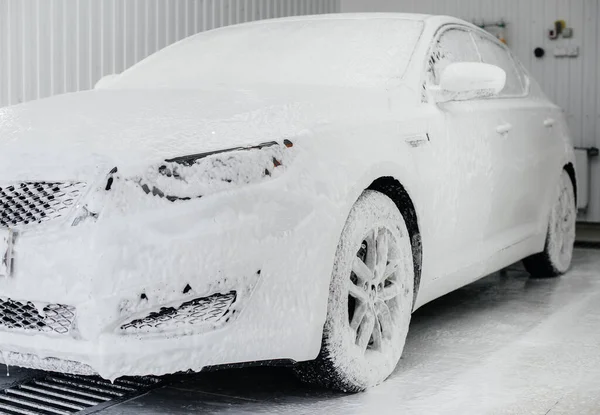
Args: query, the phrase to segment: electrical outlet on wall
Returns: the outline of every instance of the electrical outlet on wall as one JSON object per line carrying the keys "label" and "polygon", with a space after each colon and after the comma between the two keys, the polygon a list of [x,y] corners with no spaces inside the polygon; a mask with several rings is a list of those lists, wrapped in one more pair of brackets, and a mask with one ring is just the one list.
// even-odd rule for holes
{"label": "electrical outlet on wall", "polygon": [[555,48],[553,53],[555,57],[578,57],[579,55],[579,47],[577,46],[570,46],[568,47],[557,47]]}
{"label": "electrical outlet on wall", "polygon": [[554,56],[557,57],[563,57],[567,56],[567,49],[563,47],[556,47],[554,50]]}

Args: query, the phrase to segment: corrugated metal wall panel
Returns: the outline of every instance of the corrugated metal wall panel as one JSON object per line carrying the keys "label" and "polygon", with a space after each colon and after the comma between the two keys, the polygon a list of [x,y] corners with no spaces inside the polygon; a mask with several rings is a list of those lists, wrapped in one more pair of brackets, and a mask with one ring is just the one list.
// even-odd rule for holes
{"label": "corrugated metal wall panel", "polygon": [[118,73],[166,45],[198,32],[226,25],[260,19],[295,15],[339,12],[340,0],[0,0],[0,107],[61,93],[90,89],[105,74]]}
{"label": "corrugated metal wall panel", "polygon": [[[393,0],[342,0],[341,6],[342,12],[377,11],[387,11],[452,15],[468,21],[495,21],[501,19],[507,20],[507,40],[510,47],[541,84],[546,94],[566,111],[575,146],[600,147],[600,0]],[[600,160],[594,159],[591,164],[590,204],[587,213],[581,216],[582,220],[600,222]],[[574,31],[574,38],[551,41],[547,36],[547,30],[552,27],[553,21],[563,18]],[[552,53],[557,46],[579,46],[581,55],[577,58],[555,58]],[[546,57],[542,59],[534,58],[533,51],[538,45],[546,49]]]}

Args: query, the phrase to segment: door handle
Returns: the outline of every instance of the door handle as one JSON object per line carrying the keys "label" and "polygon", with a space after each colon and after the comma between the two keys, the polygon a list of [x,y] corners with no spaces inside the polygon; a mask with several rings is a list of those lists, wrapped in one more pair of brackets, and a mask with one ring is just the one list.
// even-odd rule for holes
{"label": "door handle", "polygon": [[505,124],[497,126],[496,131],[498,134],[505,135],[509,133],[512,129],[513,128],[512,125],[507,123],[508,124]]}
{"label": "door handle", "polygon": [[555,122],[555,120],[551,118],[545,119],[543,123],[545,127],[550,128],[554,126]]}

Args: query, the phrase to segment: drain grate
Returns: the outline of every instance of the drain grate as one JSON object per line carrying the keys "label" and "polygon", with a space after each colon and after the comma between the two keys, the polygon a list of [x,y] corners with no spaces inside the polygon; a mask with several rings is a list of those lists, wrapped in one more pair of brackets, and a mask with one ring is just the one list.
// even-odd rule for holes
{"label": "drain grate", "polygon": [[143,394],[161,385],[161,379],[154,377],[142,377],[117,379],[114,383],[99,377],[92,377],[52,373],[28,380],[0,391],[0,414],[45,415],[53,415],[88,414]]}

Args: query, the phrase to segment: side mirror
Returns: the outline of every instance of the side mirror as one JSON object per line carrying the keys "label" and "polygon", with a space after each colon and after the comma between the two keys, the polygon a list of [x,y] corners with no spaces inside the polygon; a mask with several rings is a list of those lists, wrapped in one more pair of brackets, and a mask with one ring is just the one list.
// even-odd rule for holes
{"label": "side mirror", "polygon": [[478,98],[483,98],[497,95],[504,89],[506,82],[506,74],[504,70],[497,66],[483,63],[469,62],[451,63],[441,74],[439,86],[434,86],[428,89],[433,99],[436,103],[467,100]]}
{"label": "side mirror", "polygon": [[114,83],[119,76],[119,74],[111,74],[103,76],[96,84],[95,83],[94,90],[99,89],[103,89],[108,87]]}

